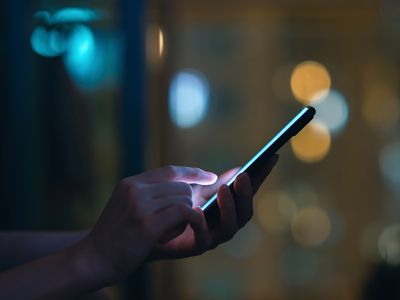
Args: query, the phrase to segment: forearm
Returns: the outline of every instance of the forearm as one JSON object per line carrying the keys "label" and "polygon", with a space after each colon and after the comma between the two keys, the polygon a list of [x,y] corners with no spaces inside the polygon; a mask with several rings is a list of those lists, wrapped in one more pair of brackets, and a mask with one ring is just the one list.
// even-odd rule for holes
{"label": "forearm", "polygon": [[8,269],[54,253],[66,248],[74,244],[83,238],[87,233],[87,231],[73,231],[69,232],[0,232],[0,271]]}
{"label": "forearm", "polygon": [[102,276],[105,273],[100,269],[100,264],[97,264],[90,250],[79,242],[78,244],[51,255],[17,267],[6,272],[0,273],[0,299],[7,299],[11,300],[16,299],[73,299],[87,295],[104,287],[107,283]]}

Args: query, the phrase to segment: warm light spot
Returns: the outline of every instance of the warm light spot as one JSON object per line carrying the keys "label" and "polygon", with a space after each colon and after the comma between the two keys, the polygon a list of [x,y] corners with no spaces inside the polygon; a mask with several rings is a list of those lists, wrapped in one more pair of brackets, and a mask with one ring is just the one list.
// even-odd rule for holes
{"label": "warm light spot", "polygon": [[313,162],[317,162],[323,159],[328,153],[330,149],[331,141],[330,133],[326,126],[322,123],[317,121],[313,121],[308,125],[294,137],[291,140],[291,147],[296,157],[302,161],[310,163]]}
{"label": "warm light spot", "polygon": [[307,247],[316,247],[321,245],[328,237],[331,231],[331,223],[329,218],[326,212],[316,207],[311,206],[303,209],[296,214],[293,219],[291,224],[292,232],[294,239],[301,245]]}
{"label": "warm light spot", "polygon": [[162,30],[160,29],[158,30],[159,42],[159,56],[161,57],[163,55],[164,49],[164,35]]}
{"label": "warm light spot", "polygon": [[164,56],[166,45],[165,36],[164,32],[159,25],[155,24],[151,24],[147,29],[146,36],[146,54],[148,62],[151,67],[157,67],[161,61],[160,59]]}
{"label": "warm light spot", "polygon": [[297,100],[303,104],[308,105],[312,102],[316,100],[320,100],[324,98],[328,94],[331,84],[331,79],[329,73],[325,67],[321,64],[317,62],[311,61],[306,61],[296,66],[292,73],[291,80],[291,88],[293,93]]}
{"label": "warm light spot", "polygon": [[380,236],[379,235],[378,246],[379,252],[382,258],[388,263],[394,265],[400,265],[400,224],[394,224],[384,229]]}
{"label": "warm light spot", "polygon": [[273,233],[281,233],[289,227],[291,220],[297,209],[296,204],[290,197],[287,193],[283,192],[271,192],[260,198],[257,202],[257,208],[256,210],[259,224],[267,231]]}
{"label": "warm light spot", "polygon": [[400,118],[400,100],[394,88],[383,82],[376,82],[375,84],[367,88],[365,97],[362,108],[362,112],[364,117],[370,125],[374,128],[381,130],[385,130],[393,128],[396,125]]}

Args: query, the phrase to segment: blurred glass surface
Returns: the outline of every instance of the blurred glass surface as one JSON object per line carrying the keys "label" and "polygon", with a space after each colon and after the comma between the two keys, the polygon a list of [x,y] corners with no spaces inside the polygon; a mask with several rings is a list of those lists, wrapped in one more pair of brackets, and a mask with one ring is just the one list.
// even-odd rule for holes
{"label": "blurred glass surface", "polygon": [[[268,180],[256,196],[254,220],[230,242],[203,256],[182,261],[161,263],[154,266],[154,299],[272,299],[396,299],[398,287],[379,283],[399,273],[399,252],[398,223],[400,219],[399,167],[400,115],[399,85],[400,41],[400,5],[395,1],[202,1],[174,1],[152,0],[150,4],[148,27],[163,29],[163,55],[158,55],[160,43],[155,30],[147,51],[153,58],[149,64],[149,94],[151,102],[150,165],[172,164],[197,166],[217,172],[242,164],[263,145],[304,105],[314,105],[318,110],[315,121],[280,151],[280,161]],[[191,70],[207,78],[209,90],[208,108],[201,121],[188,128],[176,126],[174,107],[168,106],[168,93],[182,70]],[[200,113],[194,97],[188,97],[183,105]]]}

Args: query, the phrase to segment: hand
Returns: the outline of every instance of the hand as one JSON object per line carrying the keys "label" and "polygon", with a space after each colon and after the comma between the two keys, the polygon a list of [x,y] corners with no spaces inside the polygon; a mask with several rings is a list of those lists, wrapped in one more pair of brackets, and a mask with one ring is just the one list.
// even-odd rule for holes
{"label": "hand", "polygon": [[[192,189],[190,184],[212,184],[217,179],[216,175],[199,169],[186,167],[174,167],[170,166],[151,171],[132,177],[124,179],[117,185],[108,203],[94,228],[81,243],[81,251],[87,253],[87,261],[92,262],[88,268],[92,267],[96,272],[96,276],[102,277],[105,285],[114,284],[123,279],[139,265],[146,258],[157,242],[165,242],[181,234],[188,223],[197,232],[201,232],[204,225],[202,216],[192,208]],[[179,231],[175,231],[177,227],[183,228]],[[196,237],[201,240],[201,234]]]}
{"label": "hand", "polygon": [[201,254],[231,239],[241,227],[242,227],[252,218],[253,212],[253,197],[259,188],[279,159],[278,155],[274,155],[251,181],[249,177],[246,173],[240,174],[236,179],[234,183],[234,197],[229,187],[225,184],[238,170],[238,168],[228,171],[220,176],[214,184],[208,186],[194,185],[192,201],[195,208],[200,214],[203,214],[199,207],[209,198],[218,191],[218,199],[217,199],[221,217],[220,224],[209,232],[204,216],[201,220],[200,226],[192,227],[187,227],[183,233],[167,243],[163,244],[158,244],[153,250],[148,258],[150,260],[170,258],[182,258]]}

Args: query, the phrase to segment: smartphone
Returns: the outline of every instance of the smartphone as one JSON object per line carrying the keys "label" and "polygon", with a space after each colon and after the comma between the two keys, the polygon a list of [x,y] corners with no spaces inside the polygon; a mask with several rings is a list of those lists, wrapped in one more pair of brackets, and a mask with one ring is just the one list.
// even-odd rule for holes
{"label": "smartphone", "polygon": [[[313,118],[316,112],[315,108],[308,106],[302,109],[293,119],[276,134],[273,138],[242,167],[227,183],[227,184],[233,192],[233,184],[237,176],[245,171],[249,175],[250,179],[257,174],[258,168],[265,166],[265,163],[293,136],[297,135]],[[220,214],[217,202],[217,192],[207,201],[201,207],[205,215],[207,222],[210,227],[213,227],[219,223]]]}

